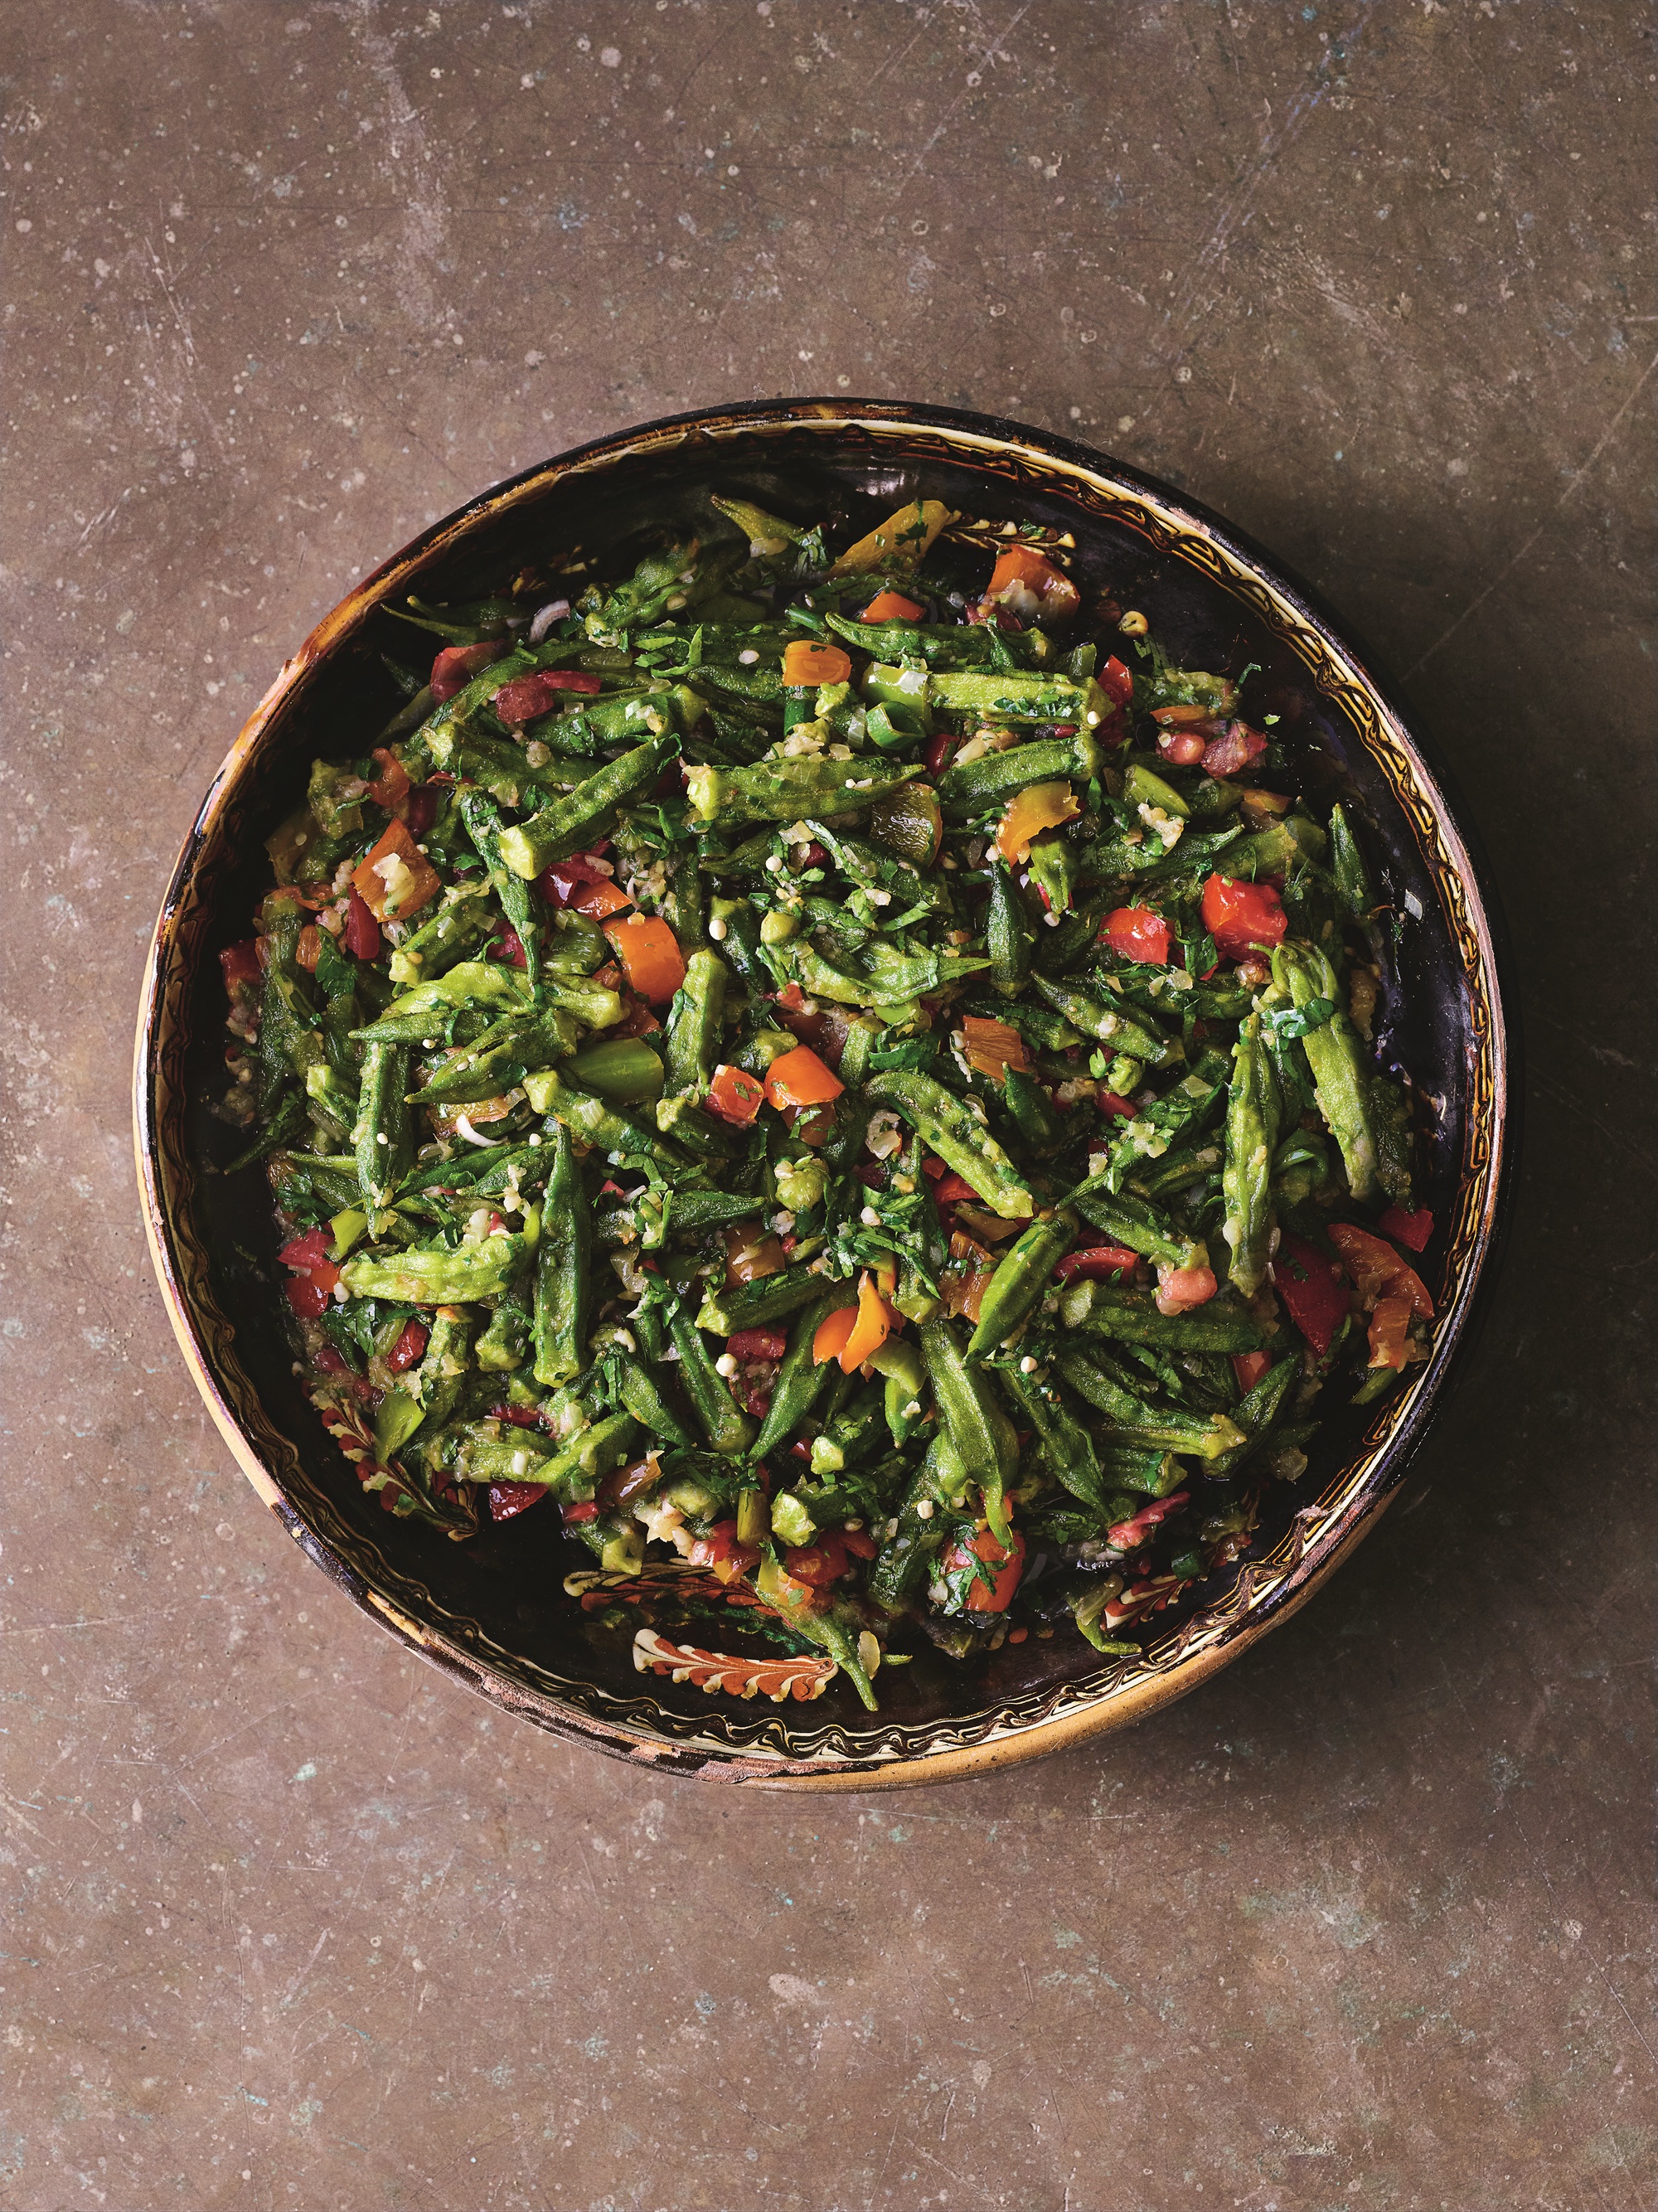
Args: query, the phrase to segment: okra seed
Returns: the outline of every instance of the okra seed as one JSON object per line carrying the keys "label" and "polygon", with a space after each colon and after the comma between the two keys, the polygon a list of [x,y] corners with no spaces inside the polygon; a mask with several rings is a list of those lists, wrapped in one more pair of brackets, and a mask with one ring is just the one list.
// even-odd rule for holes
{"label": "okra seed", "polygon": [[724,919],[714,917],[708,922],[707,929],[708,934],[712,940],[717,943],[725,941],[727,932],[727,925]]}
{"label": "okra seed", "polygon": [[862,1225],[871,1228],[881,1226],[881,1216],[873,1206],[866,1206],[861,1210],[860,1219]]}
{"label": "okra seed", "polygon": [[1035,1371],[1037,1363],[1033,1356],[1027,1354],[1020,1359],[1020,1372],[1029,1375]]}
{"label": "okra seed", "polygon": [[727,1352],[720,1357],[714,1364],[716,1370],[720,1376],[728,1379],[738,1373],[738,1363],[734,1356]]}
{"label": "okra seed", "polygon": [[932,1500],[923,1499],[917,1504],[916,1511],[918,1518],[927,1520],[932,1516],[934,1509]]}

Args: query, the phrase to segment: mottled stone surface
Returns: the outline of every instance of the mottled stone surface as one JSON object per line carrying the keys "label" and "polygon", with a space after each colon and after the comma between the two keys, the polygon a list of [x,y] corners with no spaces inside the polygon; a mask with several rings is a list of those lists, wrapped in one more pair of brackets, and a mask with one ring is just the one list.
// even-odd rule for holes
{"label": "mottled stone surface", "polygon": [[[4,793],[16,836],[5,882],[3,1362],[0,2201],[22,2208],[879,2208],[1638,2212],[1658,2179],[1650,2021],[1652,1061],[1649,905],[1637,879],[1652,832],[1653,9],[1642,0],[865,5],[701,3],[13,5],[4,17]],[[1165,1718],[1080,1755],[955,1789],[811,1803],[661,1783],[550,1744],[428,1672],[330,1592],[234,1474],[184,1375],[144,1260],[127,1151],[129,1030],[147,930],[173,854],[216,761],[284,653],[352,578],[465,494],[568,442],[665,410],[780,390],[945,399],[1066,426],[1202,495],[1304,570],[1396,666],[1481,824],[1507,899],[1531,1056],[1521,1200],[1500,1299],[1409,1495],[1330,1589],[1248,1661]]]}

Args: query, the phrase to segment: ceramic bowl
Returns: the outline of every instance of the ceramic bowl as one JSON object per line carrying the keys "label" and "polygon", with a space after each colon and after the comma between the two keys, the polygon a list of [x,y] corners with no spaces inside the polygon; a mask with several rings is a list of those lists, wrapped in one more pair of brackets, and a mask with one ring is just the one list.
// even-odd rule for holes
{"label": "ceramic bowl", "polygon": [[[392,1633],[496,1704],[561,1736],[662,1771],[768,1786],[863,1789],[959,1776],[1036,1755],[1140,1719],[1228,1664],[1305,1601],[1373,1524],[1397,1489],[1468,1336],[1497,1243],[1511,1149],[1508,1044],[1487,895],[1443,781],[1357,648],[1308,593],[1229,526],[1182,495],[1078,444],[1006,422],[926,405],[780,400],[672,417],[581,447],[486,492],[392,557],[332,611],[282,670],[215,777],[167,887],[145,974],[136,1066],[136,1142],[153,1257],[183,1353],[229,1447],[261,1496],[319,1567]],[[578,544],[597,556],[650,521],[689,515],[710,487],[859,526],[916,494],[941,497],[971,518],[1031,518],[1074,532],[1078,580],[1144,611],[1175,659],[1190,666],[1260,667],[1255,698],[1291,741],[1310,794],[1356,809],[1400,927],[1381,1012],[1383,1056],[1409,1070],[1436,1112],[1424,1194],[1441,1230],[1428,1256],[1437,1312],[1431,1354],[1381,1407],[1333,1410],[1298,1485],[1271,1484],[1251,1550],[1152,1621],[1141,1657],[1106,1659],[1066,1632],[961,1664],[930,1653],[882,1677],[883,1711],[866,1715],[842,1680],[812,1704],[744,1702],[635,1670],[629,1638],[600,1628],[561,1591],[563,1573],[589,1560],[549,1513],[484,1528],[462,1545],[383,1514],[302,1395],[272,1313],[276,1238],[261,1171],[220,1175],[234,1140],[206,1109],[223,1081],[220,947],[242,937],[267,877],[263,837],[299,800],[310,760],[379,726],[395,704],[376,656],[382,602],[473,597],[549,550]]]}

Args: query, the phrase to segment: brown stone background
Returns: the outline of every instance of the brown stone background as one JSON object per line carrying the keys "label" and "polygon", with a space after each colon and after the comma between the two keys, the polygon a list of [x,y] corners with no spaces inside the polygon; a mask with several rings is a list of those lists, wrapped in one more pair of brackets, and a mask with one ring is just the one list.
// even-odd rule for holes
{"label": "brown stone background", "polygon": [[[0,27],[3,100],[5,1016],[0,1940],[0,2201],[21,2208],[802,2208],[1096,2212],[1648,2207],[1658,2177],[1651,2018],[1650,890],[1654,9],[1643,0],[997,1],[654,0],[9,2]],[[1505,890],[1530,1056],[1521,1200],[1499,1301],[1405,1503],[1321,1598],[1219,1683],[1135,1735],[975,1785],[811,1803],[671,1785],[550,1744],[427,1671],[329,1590],[235,1477],[183,1373],[143,1256],[128,1154],[127,1057],[141,956],[166,872],[215,763],[284,654],[355,576],[465,495],[565,444],[664,410],[791,391],[964,402],[1077,432],[1200,494],[1305,571],[1391,660],[1465,791]]]}

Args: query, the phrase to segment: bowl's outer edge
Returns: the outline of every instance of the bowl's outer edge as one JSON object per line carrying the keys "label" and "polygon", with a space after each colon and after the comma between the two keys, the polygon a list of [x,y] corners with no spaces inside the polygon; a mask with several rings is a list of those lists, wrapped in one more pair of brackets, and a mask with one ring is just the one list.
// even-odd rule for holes
{"label": "bowl's outer edge", "polygon": [[[213,780],[170,877],[145,965],[134,1058],[134,1144],[148,1243],[174,1332],[196,1383],[237,1463],[295,1540],[361,1607],[423,1657],[553,1734],[662,1771],[780,1788],[859,1790],[943,1781],[1038,1756],[1149,1716],[1207,1679],[1309,1598],[1394,1497],[1451,1372],[1465,1355],[1488,1304],[1511,1200],[1518,1130],[1518,1045],[1506,1007],[1507,936],[1486,867],[1444,768],[1415,734],[1374,665],[1317,595],[1249,538],[1185,493],[1075,441],[999,418],[922,405],[835,399],[764,402],[664,418],[570,450],[483,492],[390,556],[321,621],[265,692]],[[587,472],[678,432],[701,439],[816,426],[883,435],[933,431],[982,450],[1014,448],[1092,477],[1114,495],[1137,495],[1210,540],[1303,622],[1331,659],[1345,664],[1424,786],[1436,828],[1458,864],[1486,989],[1491,1085],[1481,1216],[1455,1306],[1444,1315],[1433,1353],[1380,1443],[1364,1455],[1376,1479],[1343,1507],[1340,1525],[1302,1547],[1264,1603],[1257,1605],[1241,1575],[1244,1617],[1203,1650],[1177,1652],[1166,1670],[1022,1729],[915,1757],[823,1760],[749,1754],[708,1738],[682,1741],[624,1722],[610,1725],[524,1689],[414,1616],[337,1555],[291,1506],[222,1394],[180,1267],[169,1213],[170,1192],[157,1091],[161,1003],[173,957],[173,924],[210,827],[266,726],[311,670],[404,577],[489,514],[560,477]]]}

